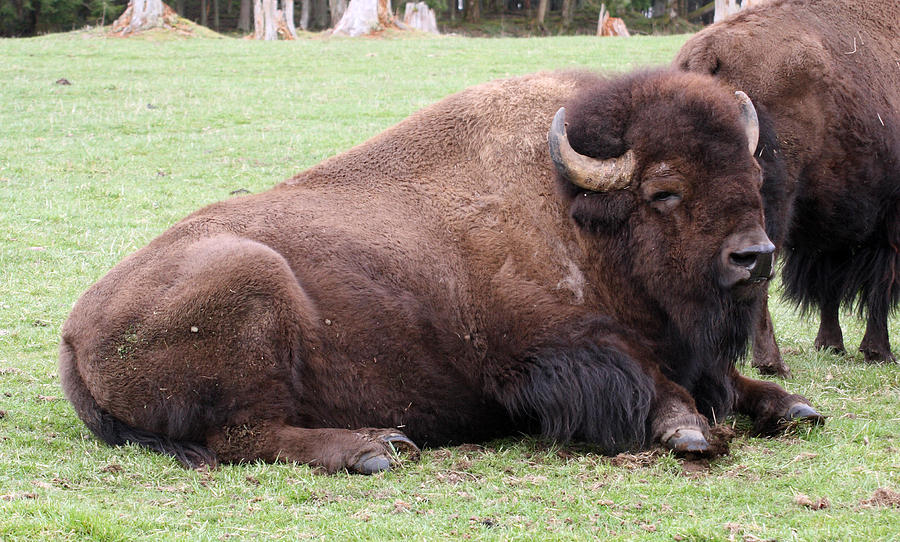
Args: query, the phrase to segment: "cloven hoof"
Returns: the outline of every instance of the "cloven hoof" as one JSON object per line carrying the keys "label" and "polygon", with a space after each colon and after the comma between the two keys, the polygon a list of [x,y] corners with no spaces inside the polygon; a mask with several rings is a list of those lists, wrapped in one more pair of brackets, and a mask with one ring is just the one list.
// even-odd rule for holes
{"label": "cloven hoof", "polygon": [[701,454],[706,453],[710,448],[709,443],[700,430],[688,428],[678,428],[662,438],[662,442],[665,446],[680,454],[692,453]]}
{"label": "cloven hoof", "polygon": [[822,415],[813,408],[807,404],[798,402],[793,404],[788,410],[785,419],[789,422],[808,422],[814,425],[824,424],[825,420],[825,416]]}

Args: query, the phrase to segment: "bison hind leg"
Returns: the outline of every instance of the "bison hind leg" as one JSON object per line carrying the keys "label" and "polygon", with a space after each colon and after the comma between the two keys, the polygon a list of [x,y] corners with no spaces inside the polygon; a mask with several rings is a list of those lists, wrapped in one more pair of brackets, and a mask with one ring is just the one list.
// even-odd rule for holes
{"label": "bison hind leg", "polygon": [[646,445],[648,415],[654,396],[654,386],[651,378],[643,372],[636,362],[614,348],[599,345],[591,341],[585,341],[581,344],[565,348],[549,347],[535,351],[524,360],[524,371],[511,381],[494,382],[499,401],[515,416],[538,421],[543,436],[564,442],[575,439],[595,444],[605,453],[612,454]]}
{"label": "bison hind leg", "polygon": [[419,457],[419,448],[401,432],[394,429],[361,428],[353,430],[333,428],[302,428],[275,421],[268,421],[220,428],[209,435],[207,443],[224,462],[238,462],[260,460],[271,462],[281,461],[301,463],[324,469],[329,474],[343,469],[362,474],[372,474],[387,470],[399,463],[398,451],[404,451],[413,461]]}

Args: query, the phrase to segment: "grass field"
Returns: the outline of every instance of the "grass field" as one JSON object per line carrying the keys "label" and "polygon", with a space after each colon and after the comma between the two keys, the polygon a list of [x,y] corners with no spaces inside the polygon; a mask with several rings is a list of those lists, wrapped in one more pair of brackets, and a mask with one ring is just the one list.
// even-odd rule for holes
{"label": "grass field", "polygon": [[[97,33],[83,32],[23,40],[0,40],[0,436],[0,540],[414,539],[789,540],[900,540],[900,502],[892,508],[873,498],[879,488],[900,492],[900,366],[867,366],[859,355],[837,356],[813,351],[815,325],[776,300],[773,306],[777,334],[795,378],[781,384],[808,397],[829,419],[824,428],[800,428],[776,439],[752,438],[739,431],[729,454],[710,463],[683,462],[667,453],[653,452],[607,458],[578,447],[564,447],[525,438],[425,451],[421,461],[376,476],[318,475],[306,466],[253,464],[187,472],[170,459],[134,447],[110,448],[94,439],[62,397],[55,365],[59,329],[76,298],[113,265],[189,212],[241,188],[257,193],[304,168],[366,139],[421,107],[476,82],[545,69],[581,67],[614,72],[668,62],[686,37],[499,39],[436,38],[332,40],[309,37],[293,42],[261,43],[231,39],[155,40],[102,39]],[[845,340],[853,351],[862,337],[859,323],[845,316]],[[895,319],[891,342],[900,347]]]}

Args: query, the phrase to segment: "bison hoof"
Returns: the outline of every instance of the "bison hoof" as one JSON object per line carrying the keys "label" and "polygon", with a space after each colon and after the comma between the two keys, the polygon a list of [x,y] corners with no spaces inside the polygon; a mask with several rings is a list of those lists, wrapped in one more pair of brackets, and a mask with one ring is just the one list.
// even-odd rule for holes
{"label": "bison hoof", "polygon": [[754,363],[754,366],[761,375],[772,375],[787,379],[791,377],[791,372],[789,367],[781,361],[780,364],[758,364]]}
{"label": "bison hoof", "polygon": [[394,433],[385,435],[378,438],[385,444],[389,446],[394,453],[404,452],[406,454],[413,460],[417,460],[420,454],[420,449],[416,446],[414,442],[404,435],[399,433]]}
{"label": "bison hoof", "polygon": [[383,454],[369,454],[362,458],[353,465],[353,470],[359,473],[369,475],[374,474],[378,472],[390,470],[391,466],[391,459]]}
{"label": "bison hoof", "polygon": [[897,361],[893,353],[889,350],[867,348],[861,346],[859,350],[863,353],[865,362],[877,364],[884,363],[896,363]]}
{"label": "bison hoof", "polygon": [[710,446],[700,429],[680,428],[663,437],[662,442],[665,446],[677,453],[693,453],[702,454],[710,450]]}
{"label": "bison hoof", "polygon": [[824,423],[825,417],[819,413],[812,407],[804,403],[794,403],[788,410],[785,419],[789,422],[808,422],[814,425],[819,425]]}
{"label": "bison hoof", "polygon": [[417,460],[420,454],[419,448],[405,435],[395,430],[366,428],[358,430],[358,434],[370,442],[380,443],[380,449],[366,453],[349,468],[355,472],[363,474],[374,474],[378,472],[390,470],[393,465],[399,463],[399,454],[402,452],[412,460]]}

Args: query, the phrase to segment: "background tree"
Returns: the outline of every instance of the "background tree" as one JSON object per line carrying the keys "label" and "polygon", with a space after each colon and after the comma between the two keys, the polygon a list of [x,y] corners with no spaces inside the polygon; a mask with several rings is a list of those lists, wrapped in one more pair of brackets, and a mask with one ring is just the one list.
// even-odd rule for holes
{"label": "background tree", "polygon": [[334,27],[333,34],[356,36],[368,34],[374,31],[390,27],[395,25],[391,9],[390,0],[351,0],[342,18]]}
{"label": "background tree", "polygon": [[169,27],[174,26],[177,15],[173,9],[159,0],[131,0],[123,13],[112,25],[112,32],[123,35],[127,35],[146,30],[159,27]]}
{"label": "background tree", "polygon": [[480,22],[481,18],[481,7],[480,0],[465,0],[465,20],[470,23],[476,23]]}
{"label": "background tree", "polygon": [[329,9],[330,13],[331,21],[340,21],[347,9],[348,5],[348,0],[329,0]]}

